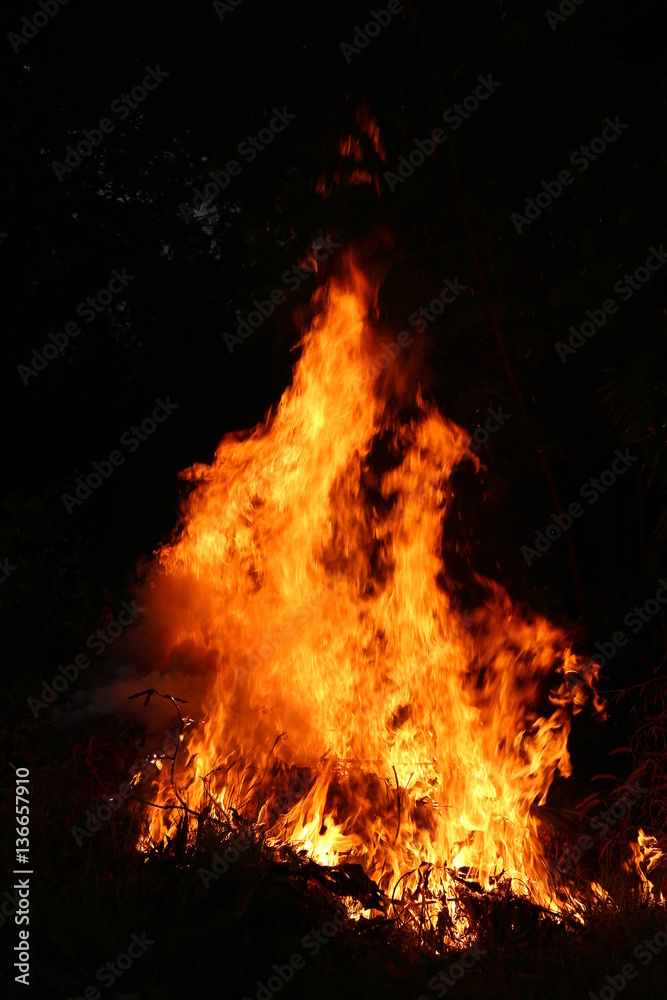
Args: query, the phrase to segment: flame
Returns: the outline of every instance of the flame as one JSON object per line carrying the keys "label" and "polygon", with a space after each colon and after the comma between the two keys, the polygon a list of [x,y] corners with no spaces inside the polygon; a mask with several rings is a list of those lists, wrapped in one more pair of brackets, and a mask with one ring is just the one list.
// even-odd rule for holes
{"label": "flame", "polygon": [[[628,872],[634,868],[639,877],[642,891],[647,897],[654,893],[660,903],[665,900],[661,885],[665,878],[664,865],[665,854],[661,848],[656,837],[645,834],[643,829],[639,828],[637,842],[631,841],[630,846],[633,858],[623,866]],[[649,877],[650,872],[653,877]]]}
{"label": "flame", "polygon": [[315,191],[325,197],[329,197],[334,187],[342,184],[355,185],[373,184],[378,195],[380,195],[380,187],[378,164],[386,160],[386,152],[381,140],[379,127],[367,104],[362,102],[356,109],[354,132],[340,138],[338,146],[339,162],[334,169],[331,183],[327,181],[325,170],[315,184]]}
{"label": "flame", "polygon": [[[181,475],[193,483],[176,536],[161,548],[145,596],[148,617],[160,626],[155,645],[171,662],[167,670],[183,683],[176,693],[197,706],[198,722],[186,732],[190,768],[175,769],[179,801],[192,809],[227,815],[232,808],[254,819],[272,843],[290,844],[326,866],[356,860],[386,892],[415,890],[425,869],[441,888],[465,879],[489,890],[508,879],[514,891],[558,912],[579,906],[563,886],[555,884],[546,860],[540,811],[556,774],[571,774],[568,740],[572,715],[583,707],[600,668],[575,656],[561,630],[542,617],[518,610],[499,583],[475,575],[484,599],[473,614],[459,615],[455,590],[441,556],[441,536],[453,498],[452,471],[465,458],[480,466],[466,433],[417,393],[408,417],[395,392],[399,361],[375,383],[366,375],[375,340],[369,319],[378,290],[350,253],[341,276],[315,294],[319,313],[302,339],[291,386],[259,427],[223,438],[210,465],[196,464]],[[150,841],[174,836],[176,810],[150,809]],[[165,767],[157,794],[157,806],[178,806]],[[457,928],[466,919],[451,900],[446,904]]]}

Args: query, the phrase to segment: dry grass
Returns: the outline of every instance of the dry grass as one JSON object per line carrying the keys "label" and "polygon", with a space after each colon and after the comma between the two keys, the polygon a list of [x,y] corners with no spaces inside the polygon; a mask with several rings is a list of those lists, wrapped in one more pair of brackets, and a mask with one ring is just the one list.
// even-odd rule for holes
{"label": "dry grass", "polygon": [[[223,997],[255,997],[257,981],[267,982],[274,963],[284,965],[295,952],[304,953],[303,936],[327,922],[340,904],[372,907],[373,918],[348,923],[280,992],[288,997],[436,997],[428,981],[456,961],[455,950],[446,951],[447,922],[429,928],[416,898],[386,899],[355,864],[327,871],[288,848],[268,848],[258,831],[235,814],[221,820],[189,818],[174,841],[143,856],[134,850],[145,820],[143,803],[130,800],[79,848],[70,831],[87,810],[126,779],[126,768],[146,751],[141,732],[100,726],[95,734],[71,734],[36,721],[16,730],[17,749],[31,768],[31,853],[35,870],[30,935],[35,944],[33,982],[51,995],[76,996],[94,981],[97,968],[121,952],[133,933],[147,932],[157,942],[116,986],[120,993],[162,1000],[214,987]],[[667,971],[667,956],[659,955],[644,969],[632,955],[634,947],[666,926],[667,911],[639,890],[636,872],[623,870],[628,841],[638,825],[664,843],[667,719],[663,686],[656,683],[643,692],[642,711],[627,759],[650,791],[568,875],[582,887],[594,879],[610,894],[612,904],[590,899],[585,925],[557,919],[505,890],[488,895],[463,882],[456,896],[477,929],[478,946],[486,953],[447,993],[458,997],[567,998],[595,993],[629,961],[640,970],[627,992],[634,997],[659,996]],[[206,888],[198,872],[239,833],[249,836],[249,848]],[[588,800],[579,814],[579,830],[585,830],[594,808]],[[13,856],[13,831],[7,823],[2,857]],[[657,884],[659,868],[648,873]],[[9,920],[1,933],[12,935]],[[576,841],[576,823],[568,835]]]}

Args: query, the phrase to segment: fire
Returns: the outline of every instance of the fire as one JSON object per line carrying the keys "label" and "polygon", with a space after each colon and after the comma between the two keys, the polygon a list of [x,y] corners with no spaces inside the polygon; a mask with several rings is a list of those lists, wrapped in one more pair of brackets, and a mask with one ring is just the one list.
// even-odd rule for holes
{"label": "fire", "polygon": [[665,877],[665,855],[656,837],[645,834],[643,829],[639,828],[636,842],[630,842],[632,857],[624,866],[627,871],[635,870],[640,880],[641,889],[645,895],[650,896],[653,892],[659,901],[664,901],[662,887]]}
{"label": "fire", "polygon": [[[157,631],[156,646],[168,663],[164,688],[188,700],[199,721],[186,730],[185,753],[172,783],[165,767],[156,803],[148,815],[153,842],[175,835],[179,803],[220,816],[234,810],[256,821],[270,842],[291,844],[324,865],[354,860],[386,891],[414,892],[424,871],[442,888],[464,879],[492,891],[499,881],[556,912],[577,907],[569,893],[554,882],[546,859],[540,810],[556,774],[571,774],[568,741],[572,715],[582,709],[597,677],[597,664],[575,657],[562,631],[542,617],[519,611],[498,583],[476,576],[484,600],[472,614],[458,614],[459,603],[441,555],[441,535],[453,498],[452,471],[465,458],[479,466],[468,435],[417,393],[408,415],[397,386],[400,363],[374,381],[367,366],[377,349],[369,314],[379,290],[350,253],[341,276],[316,293],[317,315],[302,340],[292,383],[261,425],[248,432],[227,434],[210,466],[198,463],[181,475],[193,483],[177,534],[161,549],[145,595],[147,614]],[[450,915],[460,927],[462,918],[450,901]]]}
{"label": "fire", "polygon": [[338,145],[339,163],[334,169],[331,184],[327,180],[326,171],[316,180],[315,191],[328,198],[334,187],[342,184],[355,185],[373,184],[378,197],[380,193],[380,184],[378,170],[378,165],[386,159],[386,153],[381,140],[379,127],[367,104],[362,102],[356,109],[354,133],[340,138]]}

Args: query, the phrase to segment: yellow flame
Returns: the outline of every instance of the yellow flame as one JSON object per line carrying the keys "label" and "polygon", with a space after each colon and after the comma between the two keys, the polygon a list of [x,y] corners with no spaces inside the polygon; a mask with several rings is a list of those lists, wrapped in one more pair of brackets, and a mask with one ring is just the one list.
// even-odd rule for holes
{"label": "yellow flame", "polygon": [[[327,866],[352,857],[387,891],[400,882],[404,889],[417,886],[419,865],[432,865],[432,884],[448,885],[456,873],[491,890],[500,877],[511,879],[513,889],[554,910],[579,908],[564,889],[555,889],[544,854],[539,811],[555,776],[572,772],[567,744],[572,714],[582,709],[599,668],[574,656],[563,632],[543,617],[519,611],[499,584],[477,575],[476,581],[485,597],[466,627],[456,612],[456,596],[441,554],[442,531],[453,499],[450,477],[456,464],[467,458],[479,466],[468,435],[418,394],[409,419],[400,420],[390,374],[374,384],[367,374],[374,344],[368,318],[377,290],[351,256],[344,276],[317,293],[320,312],[304,336],[291,385],[260,427],[224,437],[211,465],[196,464],[182,475],[195,483],[174,541],[162,547],[144,598],[157,646],[181,687],[173,692],[197,705],[201,724],[188,733],[187,755],[196,755],[196,775],[180,793],[190,808],[237,809],[263,822],[271,842],[291,844]],[[173,834],[173,816],[153,808],[149,818],[154,841]],[[163,773],[157,802],[174,803],[168,774]],[[298,794],[286,791],[296,773],[307,778]],[[467,918],[449,902],[451,918],[462,928]],[[552,686],[550,711],[536,711]],[[565,682],[575,672],[582,684]],[[383,460],[373,453],[382,441]]]}

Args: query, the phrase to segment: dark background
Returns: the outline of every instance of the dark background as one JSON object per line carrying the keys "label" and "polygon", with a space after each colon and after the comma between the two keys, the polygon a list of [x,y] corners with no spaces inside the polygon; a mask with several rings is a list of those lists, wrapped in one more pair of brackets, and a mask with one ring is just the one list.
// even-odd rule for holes
{"label": "dark background", "polygon": [[[223,433],[256,424],[289,383],[299,331],[320,275],[304,283],[247,342],[230,354],[222,338],[258,297],[266,297],[319,234],[335,233],[344,245],[368,241],[381,228],[395,238],[379,300],[380,324],[396,332],[454,276],[471,289],[410,349],[440,410],[471,431],[499,404],[513,417],[478,453],[488,469],[476,480],[461,469],[443,542],[453,570],[465,560],[506,585],[513,597],[570,628],[578,650],[588,653],[622,627],[624,614],[654,595],[667,566],[665,286],[663,270],[625,304],[612,291],[616,279],[644,264],[650,248],[667,238],[665,64],[656,10],[587,0],[552,32],[543,10],[530,3],[410,3],[348,64],[339,48],[370,15],[365,4],[245,1],[221,21],[210,3],[70,2],[15,54],[6,38],[1,59],[5,110],[0,254],[3,294],[4,493],[0,556],[17,567],[0,587],[8,718],[26,719],[25,700],[124,599],[138,560],[150,554],[175,525],[183,486],[176,474],[195,462],[209,462]],[[381,196],[371,187],[335,187],[327,199],[315,193],[316,178],[339,165],[338,140],[349,133],[360,101],[369,103],[388,156],[379,172]],[[528,568],[520,552],[548,522],[558,496],[564,507],[626,447],[641,460],[544,555]],[[125,268],[137,278],[63,353],[25,386],[16,368],[75,316],[76,304],[107,285],[111,270]],[[391,193],[381,174],[442,123],[442,111],[465,97],[489,73],[502,85],[406,183]],[[60,496],[116,447],[124,430],[150,415],[156,398],[169,396],[180,408],[84,503],[68,515]],[[604,118],[618,116],[630,126],[573,184],[519,236],[509,217],[569,164],[570,152],[601,134]],[[667,648],[659,614],[604,670],[601,687],[609,692],[652,678]],[[572,741],[585,780],[635,725],[630,697],[601,728],[586,714]],[[185,224],[178,206],[232,157],[244,166],[216,200],[214,216]],[[553,347],[611,295],[620,312],[563,365]],[[117,128],[60,184],[49,164],[106,116]],[[237,145],[285,106],[298,116],[252,164],[237,156]],[[109,105],[157,64],[170,76],[122,123]],[[39,8],[26,3],[3,6],[4,36]]]}
{"label": "dark background", "polygon": [[[211,4],[69,4],[15,54],[8,41],[2,63],[7,76],[6,183],[2,217],[7,399],[4,555],[20,567],[2,587],[9,657],[57,659],[97,622],[100,608],[115,601],[140,553],[150,553],[176,521],[179,469],[210,458],[223,432],[256,424],[288,384],[301,320],[317,279],[306,281],[252,338],[230,354],[222,338],[257,295],[268,295],[319,233],[336,232],[349,244],[384,224],[397,240],[380,300],[381,320],[397,331],[455,275],[472,289],[412,349],[422,353],[424,376],[444,413],[473,430],[488,408],[501,402],[514,417],[479,453],[490,469],[482,489],[465,491],[464,518],[480,566],[537,606],[581,621],[587,642],[605,641],[636,601],[651,597],[661,571],[666,476],[657,462],[665,445],[664,275],[661,271],[564,365],[552,346],[610,295],[616,278],[644,263],[649,247],[666,236],[664,70],[654,31],[636,7],[583,5],[553,32],[543,12],[520,5],[411,5],[347,64],[339,46],[367,16],[361,5],[254,5],[247,0],[221,21]],[[381,199],[369,187],[336,188],[326,201],[314,192],[315,179],[338,164],[338,138],[349,133],[358,103],[366,99],[379,124],[390,170],[441,122],[442,106],[462,100],[489,72],[503,85],[393,194],[381,177]],[[642,458],[575,526],[569,536],[528,568],[519,552],[549,520],[555,502],[537,452],[541,448],[563,506],[578,498],[581,484],[610,465],[616,447],[629,445]],[[170,395],[180,409],[88,500],[68,515],[60,496],[115,448],[124,430],[151,413],[154,399]],[[604,118],[617,116],[630,127],[550,207],[519,236],[509,217],[568,165],[569,152],[600,134]],[[75,316],[75,305],[107,284],[111,270],[125,268],[136,277],[122,295],[25,386],[17,367]],[[186,223],[178,211],[209,173],[236,156],[243,170],[215,200],[216,218]],[[50,164],[106,115],[116,123],[116,130],[60,184]],[[298,116],[252,164],[237,155],[238,142],[266,124],[274,105]],[[109,113],[110,102],[142,81],[146,66],[158,65],[170,75],[124,123]],[[648,629],[617,657],[615,683],[655,662]],[[16,31],[28,9],[17,5],[4,13],[7,32]],[[485,296],[472,258],[473,246],[489,293]],[[491,322],[492,310],[500,320],[504,355]]]}

